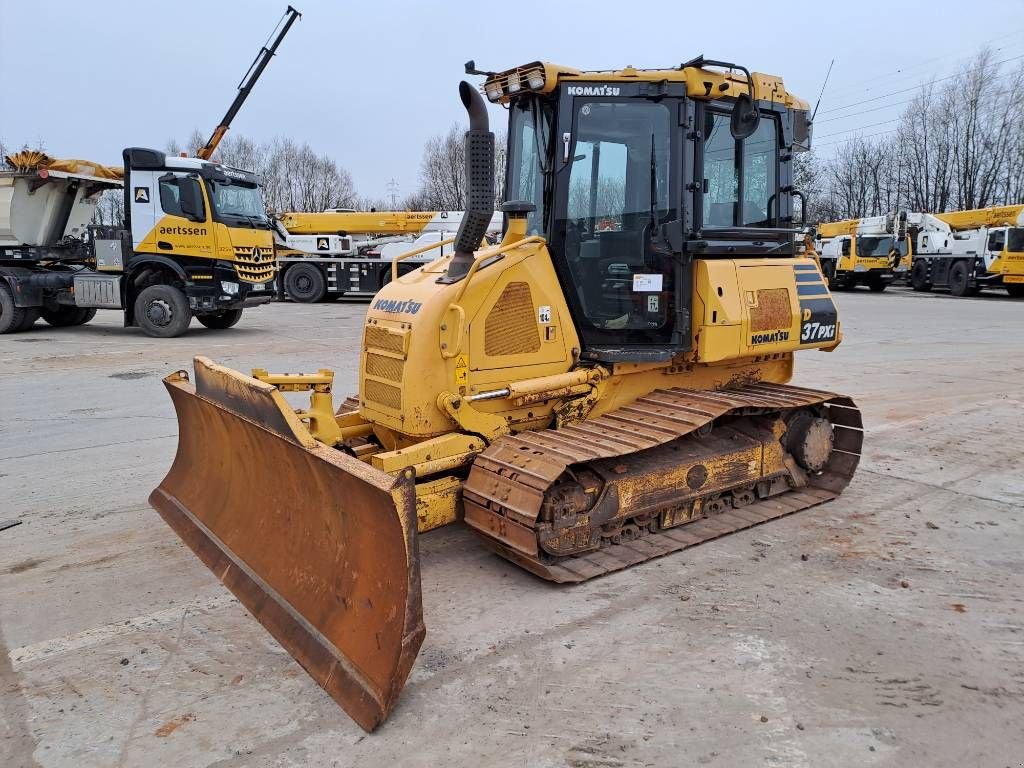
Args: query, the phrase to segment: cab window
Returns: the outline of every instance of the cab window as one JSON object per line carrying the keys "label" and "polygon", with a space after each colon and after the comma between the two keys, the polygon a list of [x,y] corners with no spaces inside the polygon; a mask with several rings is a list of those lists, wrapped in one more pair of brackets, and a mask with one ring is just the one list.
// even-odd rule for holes
{"label": "cab window", "polygon": [[1006,237],[1005,236],[1005,231],[997,231],[995,232],[989,233],[987,251],[1000,253],[1004,250]]}
{"label": "cab window", "polygon": [[[159,195],[162,210],[165,214],[184,217],[184,213],[181,206],[181,191],[184,186],[189,185],[193,186],[198,199],[202,202],[202,197],[198,180],[188,177],[174,177],[169,175],[159,178]],[[200,202],[203,208],[199,218],[205,218],[205,204]]]}
{"label": "cab window", "polygon": [[177,216],[183,216],[180,204],[180,191],[178,185],[178,179],[162,180],[159,183],[159,192],[161,207],[165,214]]}
{"label": "cab window", "polygon": [[705,113],[704,127],[704,191],[703,208],[704,227],[752,226],[773,226],[777,213],[775,209],[778,190],[778,137],[776,120],[768,115],[762,115],[756,131],[744,141],[735,141],[730,131],[730,117],[728,113],[709,110]]}

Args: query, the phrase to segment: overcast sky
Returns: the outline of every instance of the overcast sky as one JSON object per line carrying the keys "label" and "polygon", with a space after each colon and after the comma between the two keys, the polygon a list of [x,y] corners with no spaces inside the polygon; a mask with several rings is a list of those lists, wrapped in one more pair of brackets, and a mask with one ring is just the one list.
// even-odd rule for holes
{"label": "overcast sky", "polygon": [[[480,68],[500,70],[541,58],[583,69],[674,66],[700,53],[784,77],[787,88],[814,103],[832,57],[835,63],[814,133],[822,155],[834,150],[835,142],[857,134],[870,135],[889,130],[911,92],[886,95],[947,74],[985,42],[997,50],[998,60],[1024,56],[1024,2],[1020,0],[974,0],[965,14],[962,2],[763,2],[534,2],[359,3],[323,0],[294,0],[302,14],[231,128],[260,141],[285,134],[335,158],[351,172],[360,194],[384,197],[391,177],[398,182],[400,196],[417,187],[422,142],[465,117],[456,90],[466,60],[474,58]],[[207,135],[223,115],[247,66],[284,10],[286,0],[150,0],[129,2],[66,0],[0,0],[0,138],[10,145],[43,141],[50,154],[120,164],[120,150],[126,145],[164,147],[169,137],[184,140],[197,126]],[[492,108],[492,123],[505,124],[505,112]]]}

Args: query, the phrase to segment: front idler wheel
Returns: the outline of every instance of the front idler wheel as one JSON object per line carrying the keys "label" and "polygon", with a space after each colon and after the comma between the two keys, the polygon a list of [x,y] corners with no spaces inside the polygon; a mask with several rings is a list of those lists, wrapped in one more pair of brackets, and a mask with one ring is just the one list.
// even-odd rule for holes
{"label": "front idler wheel", "polygon": [[803,468],[813,473],[821,472],[826,466],[834,446],[834,428],[829,420],[809,410],[803,410],[796,413],[788,422],[784,445]]}

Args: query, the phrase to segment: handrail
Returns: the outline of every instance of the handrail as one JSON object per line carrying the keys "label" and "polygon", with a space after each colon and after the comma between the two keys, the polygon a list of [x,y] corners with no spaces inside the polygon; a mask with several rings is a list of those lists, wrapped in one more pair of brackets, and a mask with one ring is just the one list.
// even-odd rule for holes
{"label": "handrail", "polygon": [[432,243],[394,257],[392,261],[392,267],[391,280],[396,280],[398,276],[398,263],[401,261],[434,249],[443,247],[454,243],[455,237],[436,243]]}
{"label": "handrail", "polygon": [[546,243],[545,238],[535,235],[511,242],[490,247],[476,254],[474,260],[466,274],[461,280],[461,285],[457,294],[448,307],[448,311],[454,311],[458,313],[458,329],[455,335],[456,343],[453,350],[442,349],[442,359],[450,359],[460,354],[462,344],[463,328],[465,324],[465,311],[459,303],[464,295],[472,278],[484,261],[518,247],[534,243]]}

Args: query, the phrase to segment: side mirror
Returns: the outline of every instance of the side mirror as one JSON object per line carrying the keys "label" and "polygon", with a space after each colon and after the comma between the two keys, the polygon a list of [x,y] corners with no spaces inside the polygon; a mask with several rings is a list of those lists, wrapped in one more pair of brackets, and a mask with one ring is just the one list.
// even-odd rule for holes
{"label": "side mirror", "polygon": [[760,114],[751,96],[744,93],[737,97],[733,107],[730,123],[730,131],[735,140],[744,140],[752,135],[756,131],[759,124]]}
{"label": "side mirror", "polygon": [[182,212],[185,217],[193,221],[205,221],[205,208],[201,190],[197,180],[190,178],[179,180],[179,199]]}

